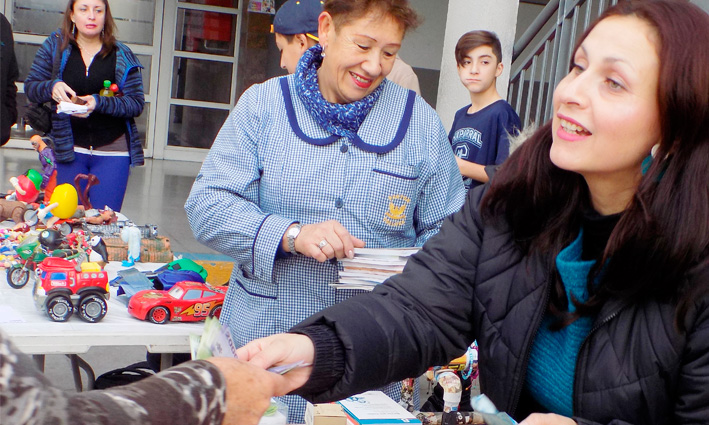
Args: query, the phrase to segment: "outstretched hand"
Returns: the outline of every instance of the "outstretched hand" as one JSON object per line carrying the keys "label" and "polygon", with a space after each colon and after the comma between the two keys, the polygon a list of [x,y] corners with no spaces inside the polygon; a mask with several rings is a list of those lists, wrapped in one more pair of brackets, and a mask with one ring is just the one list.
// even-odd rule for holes
{"label": "outstretched hand", "polygon": [[219,368],[226,380],[226,392],[227,410],[222,425],[257,425],[270,403],[271,397],[283,395],[290,391],[290,386],[288,382],[283,376],[266,371],[258,367],[233,358],[214,357],[207,360]]}
{"label": "outstretched hand", "polygon": [[236,353],[239,359],[246,361],[251,365],[264,369],[301,362],[305,365],[292,370],[281,376],[286,382],[286,393],[299,388],[306,383],[310,376],[314,359],[314,345],[308,336],[296,334],[277,334],[264,338],[255,340],[238,349]]}

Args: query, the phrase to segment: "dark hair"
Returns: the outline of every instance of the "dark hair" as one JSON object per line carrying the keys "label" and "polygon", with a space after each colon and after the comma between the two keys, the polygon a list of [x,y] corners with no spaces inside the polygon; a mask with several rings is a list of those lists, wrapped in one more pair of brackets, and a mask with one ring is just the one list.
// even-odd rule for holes
{"label": "dark hair", "polygon": [[337,27],[344,25],[349,21],[361,18],[374,11],[380,12],[384,16],[388,16],[401,25],[405,34],[408,30],[417,28],[421,21],[416,11],[409,4],[409,0],[326,0],[323,6],[323,11],[328,12],[332,17]]}
{"label": "dark hair", "polygon": [[[661,138],[656,156],[611,235],[599,264],[604,268],[602,276],[598,266],[589,277],[590,298],[585,304],[577,303],[577,314],[566,313],[565,325],[580,316],[597,313],[604,302],[612,297],[640,303],[644,298],[677,302],[675,324],[681,332],[686,328],[683,322],[695,298],[708,290],[709,282],[691,282],[688,277],[709,262],[709,52],[695,46],[709,46],[709,14],[685,0],[632,0],[622,2],[605,12],[580,38],[576,50],[600,20],[613,16],[636,16],[654,28],[657,52],[660,61],[657,94]],[[485,217],[505,217],[520,247],[527,252],[556,254],[577,236],[580,226],[582,210],[590,205],[588,188],[581,175],[557,168],[549,158],[552,137],[550,121],[543,126],[512,154],[493,179],[491,188],[482,201],[482,210]],[[566,312],[566,295],[558,278],[552,294],[551,308],[557,307]],[[599,274],[601,278],[597,288],[590,284]]]}
{"label": "dark hair", "polygon": [[[102,57],[104,57],[111,53],[115,47],[116,40],[115,36],[116,30],[115,22],[112,16],[108,0],[100,0],[104,3],[105,9],[105,15],[104,28],[101,34],[101,38],[103,46],[98,54]],[[77,31],[74,27],[71,17],[74,5],[77,0],[69,0],[65,10],[61,28],[62,38],[61,50],[66,49],[70,43],[77,45],[76,40]]]}
{"label": "dark hair", "polygon": [[477,31],[470,31],[463,35],[458,41],[455,48],[455,57],[458,65],[460,67],[470,51],[481,46],[490,46],[498,64],[502,61],[502,50],[500,40],[494,32],[479,30]]}

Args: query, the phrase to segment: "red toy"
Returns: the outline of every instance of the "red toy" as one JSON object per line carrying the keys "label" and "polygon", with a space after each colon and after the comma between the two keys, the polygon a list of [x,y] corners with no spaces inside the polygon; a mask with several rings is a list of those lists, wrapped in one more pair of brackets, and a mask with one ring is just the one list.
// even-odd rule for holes
{"label": "red toy", "polygon": [[153,290],[142,290],[131,297],[128,306],[128,312],[140,320],[148,320],[157,324],[163,324],[169,321],[199,321],[211,317],[219,317],[226,292],[226,288],[213,287],[209,284],[198,282],[183,281],[175,284],[169,291]]}
{"label": "red toy", "polygon": [[39,310],[44,310],[53,321],[62,322],[69,320],[75,307],[80,318],[87,322],[94,323],[100,321],[106,315],[107,309],[106,300],[110,297],[107,272],[103,271],[94,263],[81,263],[82,271],[76,271],[77,264],[72,261],[61,258],[47,257],[37,268],[37,276],[35,281],[34,294],[35,304]]}

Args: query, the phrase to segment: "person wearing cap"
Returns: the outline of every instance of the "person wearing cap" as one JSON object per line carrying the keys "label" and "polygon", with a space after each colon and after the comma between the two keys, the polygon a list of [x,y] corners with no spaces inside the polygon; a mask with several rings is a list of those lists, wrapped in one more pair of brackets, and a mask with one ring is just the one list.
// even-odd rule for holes
{"label": "person wearing cap", "polygon": [[[254,339],[287,330],[306,317],[363,291],[333,288],[330,284],[338,281],[338,259],[354,257],[355,248],[400,248],[420,246],[438,232],[445,218],[461,208],[465,195],[462,179],[440,118],[421,96],[387,80],[407,29],[417,25],[419,17],[406,0],[325,0],[319,19],[319,43],[303,53],[294,74],[273,78],[246,90],[223,125],[193,185],[185,207],[192,231],[199,242],[234,259],[234,265],[220,321],[229,328],[238,347]],[[297,396],[286,396],[290,423],[303,423],[305,400]],[[401,385],[393,384],[384,391],[393,398],[401,398]]]}
{"label": "person wearing cap", "polygon": [[324,0],[289,0],[280,7],[275,16],[272,31],[275,35],[276,44],[281,54],[280,65],[282,69],[286,69],[290,75],[294,73],[297,65],[303,53],[311,47],[318,43],[318,18],[323,8]]}

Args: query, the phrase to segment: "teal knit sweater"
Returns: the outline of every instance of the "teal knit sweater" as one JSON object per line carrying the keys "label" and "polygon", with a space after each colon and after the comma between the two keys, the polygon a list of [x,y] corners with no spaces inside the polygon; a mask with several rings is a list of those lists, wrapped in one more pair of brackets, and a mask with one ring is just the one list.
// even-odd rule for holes
{"label": "teal knit sweater", "polygon": [[[593,319],[589,317],[582,317],[557,332],[548,328],[554,319],[548,312],[542,322],[532,346],[527,373],[526,388],[535,400],[550,412],[569,417],[573,416],[573,390],[576,362],[581,345],[592,329]],[[581,261],[583,230],[575,240],[558,254],[556,261],[557,268],[567,292],[568,308],[570,312],[575,311],[575,307],[571,302],[571,294],[580,302],[588,300],[587,277],[595,261]]]}

